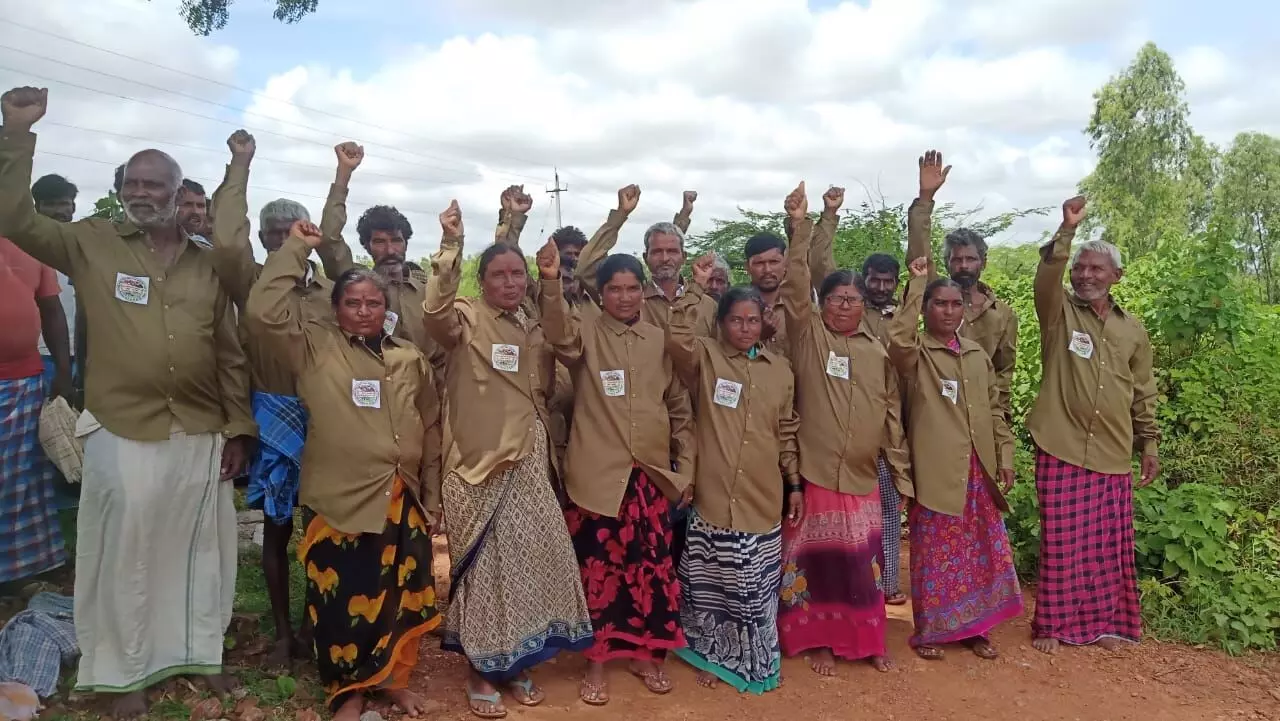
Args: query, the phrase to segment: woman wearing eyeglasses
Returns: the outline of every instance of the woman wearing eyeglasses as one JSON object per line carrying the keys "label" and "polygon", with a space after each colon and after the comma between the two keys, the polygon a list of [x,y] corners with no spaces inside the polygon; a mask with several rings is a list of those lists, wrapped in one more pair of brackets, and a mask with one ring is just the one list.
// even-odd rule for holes
{"label": "woman wearing eyeglasses", "polygon": [[811,301],[812,278],[808,263],[812,226],[803,182],[784,202],[793,232],[787,254],[787,272],[781,293],[795,376],[796,409],[802,421],[798,433],[802,487],[787,490],[803,492],[803,516],[789,519],[783,530],[783,575],[778,630],[783,651],[788,657],[806,653],[815,673],[834,676],[836,659],[867,660],[882,673],[893,668],[885,649],[886,614],[883,595],[877,586],[874,561],[884,533],[876,461],[883,451],[899,492],[912,496],[909,454],[902,425],[898,376],[882,343],[862,323],[864,305],[861,278],[849,269],[832,271],[821,281],[817,308]]}

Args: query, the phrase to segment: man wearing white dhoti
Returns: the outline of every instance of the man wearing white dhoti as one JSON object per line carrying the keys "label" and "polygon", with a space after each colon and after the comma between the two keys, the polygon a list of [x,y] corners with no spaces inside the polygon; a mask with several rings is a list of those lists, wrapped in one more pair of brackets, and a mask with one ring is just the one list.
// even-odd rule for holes
{"label": "man wearing white dhoti", "polygon": [[211,252],[192,241],[176,222],[182,177],[178,164],[162,151],[144,150],[125,166],[121,194],[126,220],[119,223],[96,219],[65,223],[38,215],[28,192],[35,142],[31,127],[45,114],[47,90],[20,87],[0,97],[0,232],[26,253],[70,277],[83,303],[87,325],[94,341],[87,355],[85,412],[77,430],[86,443],[79,515],[74,609],[77,639],[83,654],[77,674],[77,689],[117,695],[112,715],[118,720],[146,713],[145,688],[180,673],[206,676],[214,690],[225,690],[227,681],[221,674],[223,636],[230,617],[235,581],[235,521],[230,480],[243,472],[256,428],[250,410],[246,359],[237,338],[234,313],[214,271]]}

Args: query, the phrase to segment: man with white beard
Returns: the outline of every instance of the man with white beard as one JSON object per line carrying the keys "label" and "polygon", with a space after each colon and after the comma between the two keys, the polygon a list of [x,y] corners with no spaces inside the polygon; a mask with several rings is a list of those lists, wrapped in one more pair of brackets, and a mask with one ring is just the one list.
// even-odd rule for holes
{"label": "man with white beard", "polygon": [[183,177],[177,162],[159,150],[142,150],[126,163],[121,192],[125,222],[89,219],[67,224],[38,214],[28,191],[36,137],[30,130],[46,111],[48,90],[22,87],[0,96],[0,232],[26,253],[70,277],[82,299],[93,342],[88,354],[85,411],[78,425],[85,451],[78,525],[74,618],[81,657],[77,677],[77,689],[117,695],[112,717],[135,718],[146,713],[145,689],[174,675],[203,675],[215,691],[225,691],[230,683],[222,673],[223,635],[230,620],[236,573],[236,527],[231,480],[243,472],[256,431],[249,406],[247,363],[237,336],[233,309],[215,274],[211,253],[193,243],[177,222],[177,203]]}

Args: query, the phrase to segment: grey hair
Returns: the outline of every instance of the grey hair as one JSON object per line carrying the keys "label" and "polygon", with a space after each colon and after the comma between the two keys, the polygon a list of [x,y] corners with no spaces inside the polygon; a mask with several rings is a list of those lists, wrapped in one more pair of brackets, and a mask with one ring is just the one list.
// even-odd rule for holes
{"label": "grey hair", "polygon": [[270,220],[285,221],[291,223],[298,221],[310,222],[311,218],[306,207],[295,201],[283,198],[279,198],[265,204],[260,211],[260,225],[265,226]]}
{"label": "grey hair", "polygon": [[1123,262],[1120,250],[1112,243],[1102,240],[1090,240],[1075,247],[1072,254],[1069,267],[1074,268],[1083,252],[1093,252],[1106,255],[1111,261],[1116,270],[1123,270]]}
{"label": "grey hair", "polygon": [[726,272],[726,274],[730,274],[730,268],[724,256],[717,252],[714,256],[714,263],[713,267],[716,269],[722,270]]}
{"label": "grey hair", "polygon": [[184,176],[182,169],[175,159],[168,154],[157,149],[145,149],[134,154],[125,165],[121,176],[122,180],[128,175],[128,169],[138,160],[142,158],[153,157],[158,159],[168,167],[172,180],[171,189],[176,193],[178,189],[182,187]]}
{"label": "grey hair", "polygon": [[669,222],[661,222],[651,225],[645,232],[643,238],[643,243],[646,253],[649,249],[651,238],[657,234],[673,235],[678,239],[681,249],[683,252],[685,237],[683,231],[673,223]]}
{"label": "grey hair", "polygon": [[970,228],[959,228],[947,234],[944,238],[944,259],[949,260],[954,249],[958,247],[973,247],[981,260],[986,261],[988,250],[988,246],[982,235]]}

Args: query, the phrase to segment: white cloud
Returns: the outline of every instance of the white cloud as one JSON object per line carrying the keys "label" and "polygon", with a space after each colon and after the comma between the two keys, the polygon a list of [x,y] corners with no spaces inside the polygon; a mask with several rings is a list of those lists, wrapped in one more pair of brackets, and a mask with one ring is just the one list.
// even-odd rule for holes
{"label": "white cloud", "polygon": [[[915,192],[915,158],[927,148],[941,148],[955,168],[942,199],[991,211],[1058,204],[1093,165],[1080,131],[1092,110],[1091,92],[1130,61],[1125,46],[1144,25],[1136,0],[1015,3],[1010,0],[890,0],[813,4],[798,0],[674,0],[598,3],[575,0],[536,6],[512,0],[452,1],[444,5],[453,16],[492,29],[405,49],[373,68],[348,66],[344,56],[310,49],[332,47],[332,38],[308,38],[309,24],[293,25],[277,65],[239,69],[237,49],[184,31],[173,1],[104,0],[88,8],[68,0],[32,4],[0,0],[0,16],[149,61],[141,64],[29,31],[2,41],[27,53],[0,49],[3,83],[44,82],[22,74],[38,74],[178,109],[168,110],[52,83],[50,116],[42,126],[37,172],[63,172],[83,187],[82,209],[108,186],[113,165],[147,144],[171,151],[210,190],[222,176],[225,136],[242,124],[256,134],[260,151],[251,176],[251,208],[283,194],[301,200],[318,213],[333,172],[333,144],[350,138],[365,142],[368,158],[352,183],[348,237],[354,241],[355,218],[371,203],[396,203],[416,225],[411,253],[426,255],[436,248],[436,214],[454,197],[463,205],[471,251],[487,244],[502,187],[523,182],[537,202],[526,232],[530,250],[554,222],[546,192],[556,165],[570,191],[564,195],[564,220],[592,232],[615,202],[615,188],[635,181],[645,189],[640,209],[623,233],[621,248],[635,251],[645,224],[671,218],[684,188],[700,190],[693,231],[707,230],[712,218],[734,218],[736,206],[773,210],[800,178],[817,194],[830,183],[883,196],[889,203],[908,202]],[[1273,101],[1243,86],[1230,48],[1203,46],[1176,54],[1190,88],[1195,122],[1234,132],[1236,122],[1277,118]],[[266,75],[253,96],[161,69],[158,64],[233,84],[238,74]],[[246,111],[239,112],[33,57],[31,52]],[[1021,222],[1008,239],[1033,240],[1051,220]],[[376,38],[343,38],[353,48]],[[69,160],[48,152],[100,161]]]}

